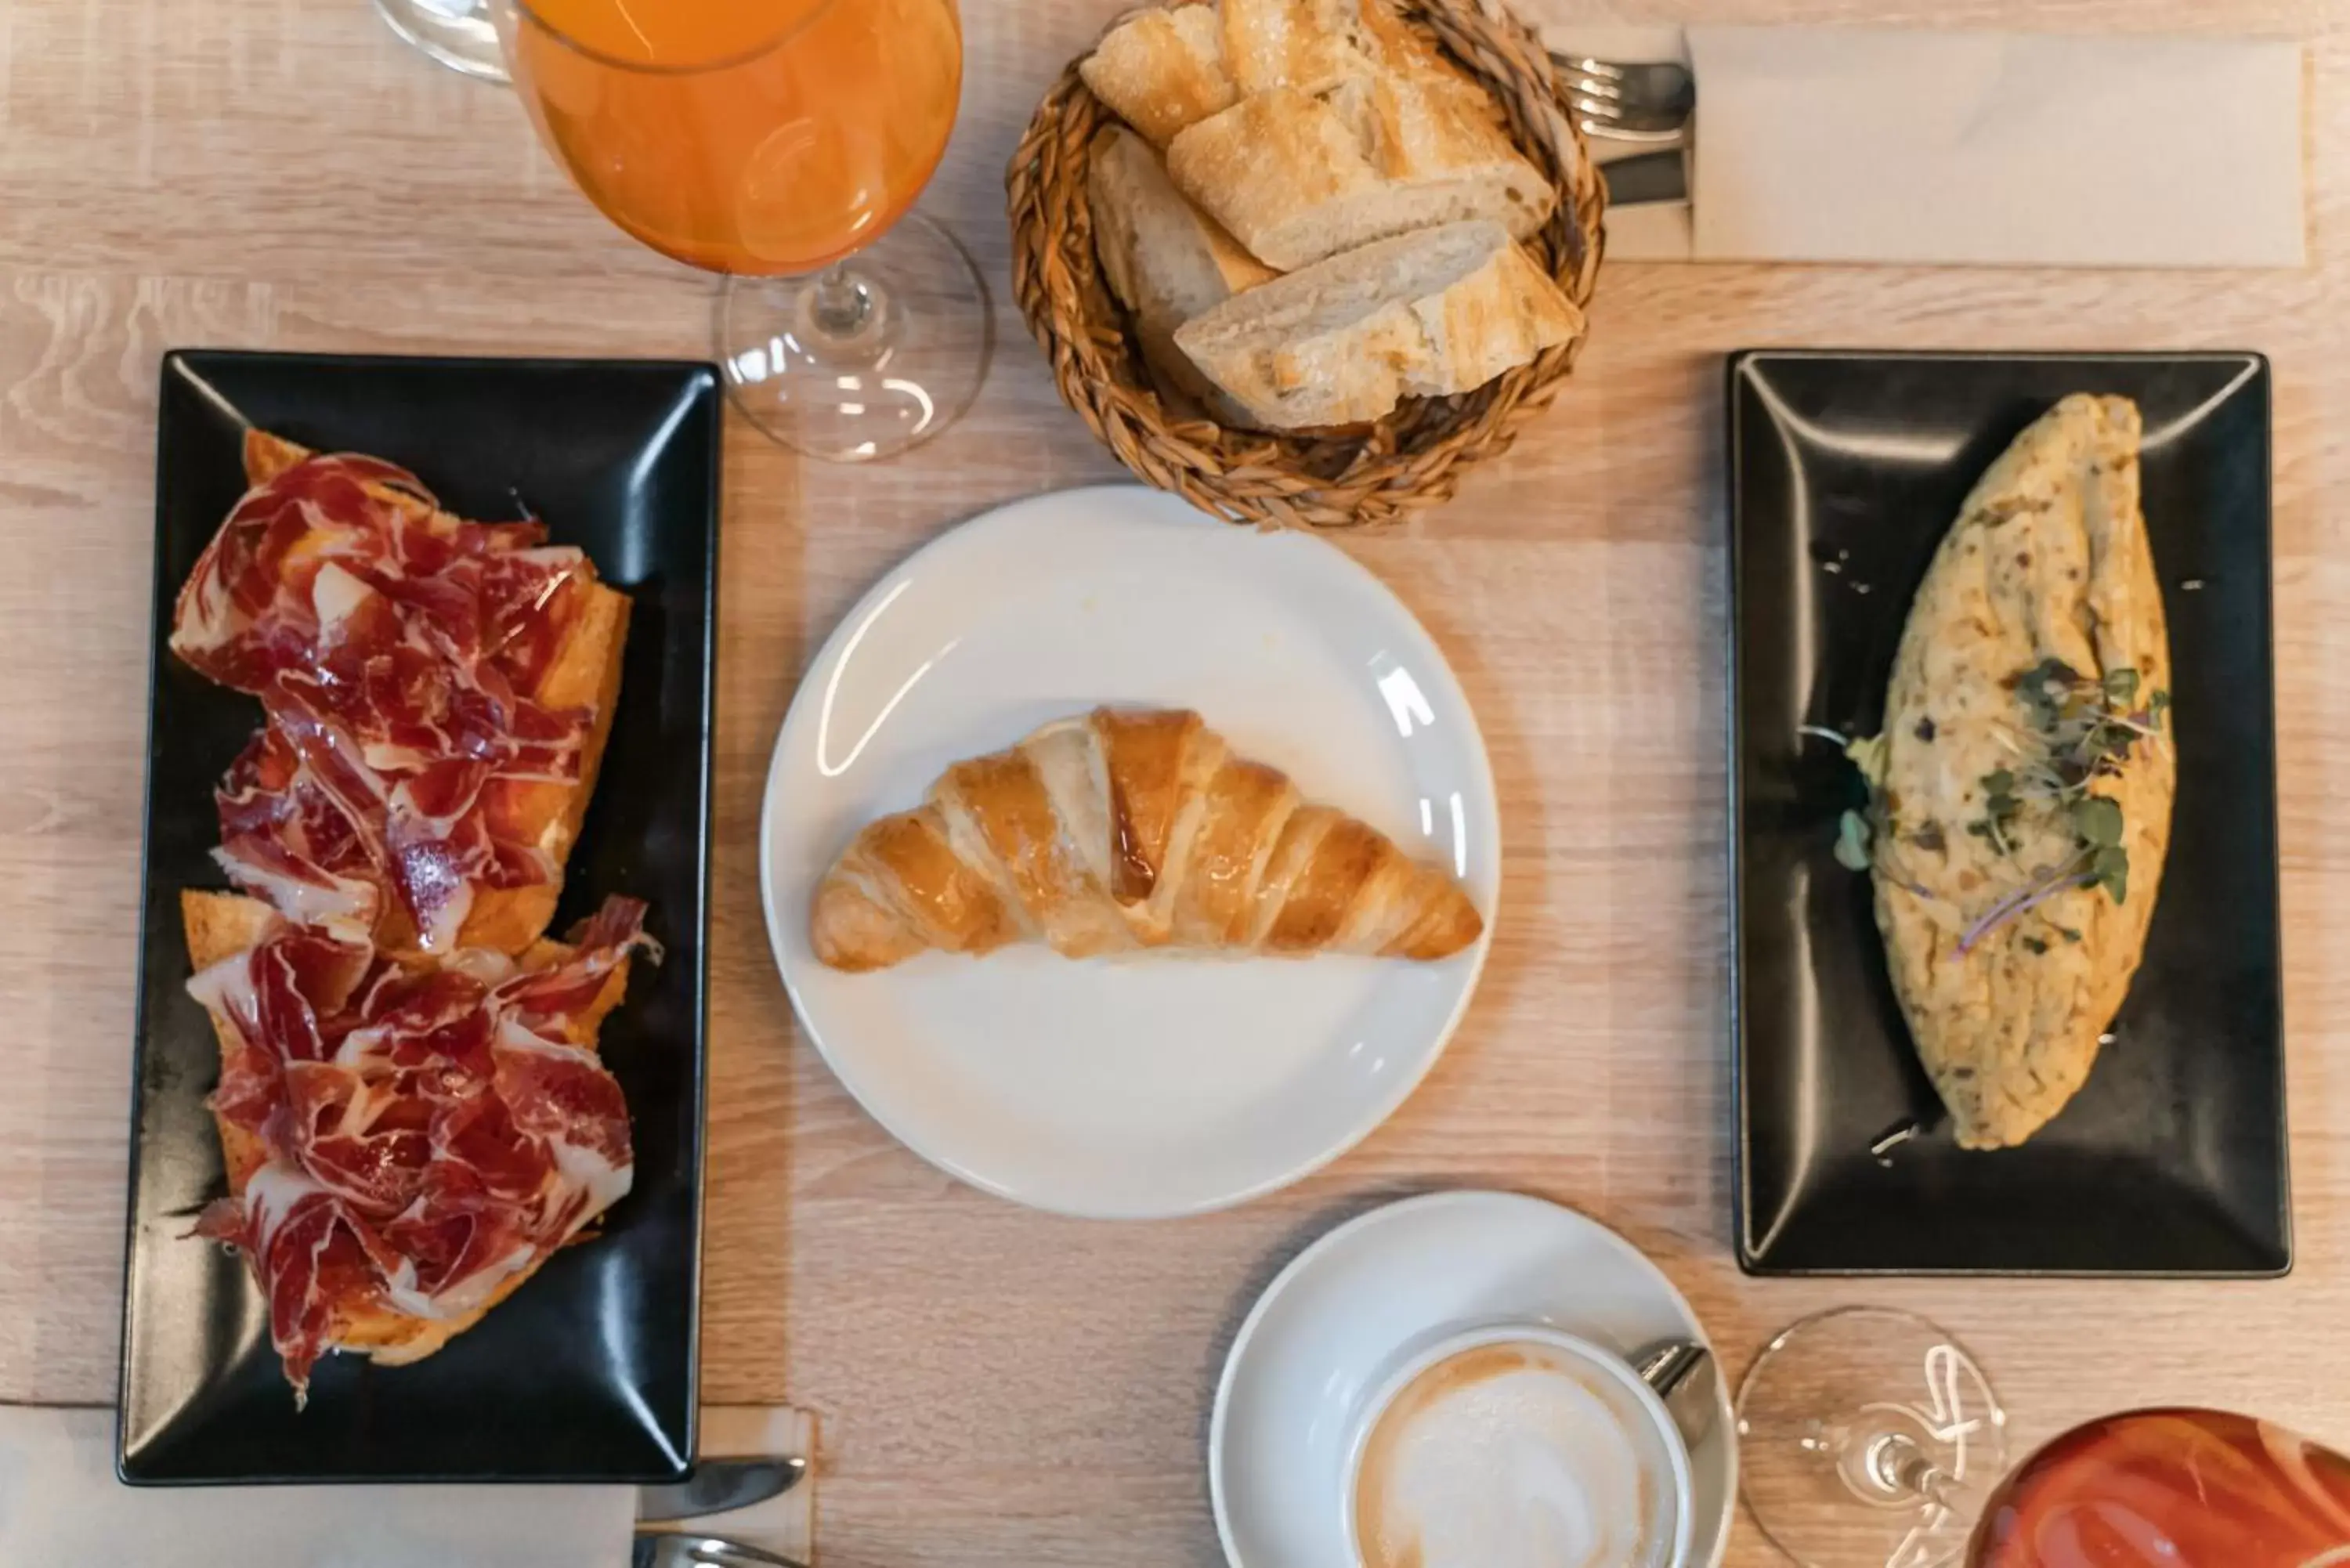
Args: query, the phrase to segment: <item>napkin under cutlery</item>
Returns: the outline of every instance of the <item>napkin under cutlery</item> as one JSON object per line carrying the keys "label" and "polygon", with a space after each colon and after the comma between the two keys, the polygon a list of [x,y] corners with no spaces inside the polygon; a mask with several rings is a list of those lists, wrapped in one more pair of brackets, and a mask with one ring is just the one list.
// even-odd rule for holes
{"label": "napkin under cutlery", "polygon": [[[135,1564],[139,1568],[628,1568],[638,1493],[629,1486],[452,1485],[129,1489],[114,1476],[115,1415],[111,1408],[0,1406],[0,1563],[14,1568]],[[752,1407],[703,1407],[701,1451],[707,1454],[813,1452],[813,1423],[796,1410]],[[812,1518],[812,1484],[806,1481],[754,1507],[694,1521],[691,1529],[806,1559]]]}
{"label": "napkin under cutlery", "polygon": [[[1685,59],[1697,78],[1690,204],[1610,212],[1611,258],[2104,266],[2297,266],[2304,265],[2302,45],[2290,40],[2037,35],[1794,26],[1627,29],[1570,24],[1545,31],[1552,49],[1620,60]],[[1598,160],[1652,151],[1594,140]]]}
{"label": "napkin under cutlery", "polygon": [[0,1406],[0,1562],[33,1568],[71,1564],[138,1564],[141,1568],[626,1568],[636,1496],[633,1487],[467,1486],[202,1488],[129,1488],[114,1476],[115,1414],[109,1408]]}

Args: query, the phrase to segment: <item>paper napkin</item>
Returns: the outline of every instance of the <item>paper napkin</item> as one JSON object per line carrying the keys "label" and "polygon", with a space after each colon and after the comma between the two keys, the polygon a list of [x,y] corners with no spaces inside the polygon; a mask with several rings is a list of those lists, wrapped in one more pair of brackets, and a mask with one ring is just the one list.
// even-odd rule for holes
{"label": "paper napkin", "polygon": [[2303,207],[2302,47],[2293,42],[1807,28],[1704,27],[1688,32],[1700,102],[1695,155],[1693,254],[1700,259],[1758,258],[1908,263],[2002,263],[2047,265],[2300,266],[2305,260]]}
{"label": "paper napkin", "polygon": [[[1675,58],[1684,50],[1697,79],[1688,249],[1690,259],[2099,266],[2297,266],[2304,265],[2302,47],[2294,41],[1775,27],[1690,27],[1678,48],[1656,33],[1559,26],[1545,36],[1551,46],[1612,58]],[[1609,216],[1612,258],[1673,255],[1671,223],[1637,207]],[[1594,143],[1603,162],[1615,149]]]}
{"label": "paper napkin", "polygon": [[0,1564],[135,1565],[139,1568],[626,1568],[637,1493],[629,1487],[488,1486],[128,1488],[113,1475],[115,1413],[104,1408],[0,1406]]}

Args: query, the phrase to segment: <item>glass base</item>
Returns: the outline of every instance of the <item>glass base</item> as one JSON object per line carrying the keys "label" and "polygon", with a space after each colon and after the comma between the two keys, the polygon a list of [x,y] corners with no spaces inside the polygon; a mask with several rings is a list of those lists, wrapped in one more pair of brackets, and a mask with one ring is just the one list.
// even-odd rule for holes
{"label": "glass base", "polygon": [[902,453],[935,435],[967,409],[984,378],[993,346],[993,320],[986,288],[970,255],[947,229],[918,213],[909,213],[866,248],[823,273],[790,277],[729,277],[721,304],[716,349],[737,406],[769,437],[803,454],[832,462],[865,462]]}
{"label": "glass base", "polygon": [[374,0],[379,12],[394,33],[438,62],[468,76],[496,82],[508,81],[508,74],[486,0]]}
{"label": "glass base", "polygon": [[1780,1551],[1805,1568],[1933,1568],[1959,1561],[1991,1490],[2004,1473],[2004,1414],[1984,1373],[1951,1335],[1927,1319],[1898,1311],[1851,1307],[1803,1319],[1767,1345],[1744,1380],[1738,1399],[1742,1492],[1757,1522]]}

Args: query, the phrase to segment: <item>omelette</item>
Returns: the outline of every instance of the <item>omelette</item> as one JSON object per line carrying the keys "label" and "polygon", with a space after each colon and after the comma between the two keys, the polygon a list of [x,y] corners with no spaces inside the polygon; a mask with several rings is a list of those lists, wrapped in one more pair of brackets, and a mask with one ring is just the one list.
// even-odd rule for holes
{"label": "omelette", "polygon": [[1908,617],[1887,689],[1883,734],[1849,748],[1873,785],[1869,813],[1846,826],[1839,855],[1867,866],[1894,987],[1918,1051],[1967,1149],[2011,1147],[2032,1137],[2081,1088],[2139,964],[2168,846],[2177,770],[2168,722],[2170,664],[2163,605],[2139,502],[2140,413],[2129,400],[2074,394],[2061,400],[2022,434],[1977,482],[1935,555]]}

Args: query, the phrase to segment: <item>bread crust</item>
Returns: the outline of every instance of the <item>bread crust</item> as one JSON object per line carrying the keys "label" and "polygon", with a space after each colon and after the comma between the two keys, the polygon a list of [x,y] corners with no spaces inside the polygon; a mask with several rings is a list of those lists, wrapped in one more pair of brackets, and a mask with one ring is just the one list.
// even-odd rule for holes
{"label": "bread crust", "polygon": [[1281,271],[1299,268],[1373,242],[1441,223],[1490,219],[1523,238],[1540,227],[1555,205],[1556,191],[1503,133],[1448,94],[1418,78],[1383,75],[1354,78],[1322,96],[1286,84],[1250,94],[1230,108],[1184,129],[1167,147],[1167,169],[1175,184],[1264,263]]}
{"label": "bread crust", "polygon": [[1574,337],[1583,324],[1580,311],[1497,223],[1480,221],[1424,229],[1345,253],[1240,295],[1188,323],[1176,335],[1177,345],[1221,389],[1277,430],[1340,427],[1380,418],[1404,397],[1448,395],[1468,390]]}
{"label": "bread crust", "polygon": [[1222,30],[1214,4],[1198,4],[1141,11],[1110,29],[1078,68],[1088,89],[1156,146],[1162,147],[1186,127],[1231,106],[1239,91],[1223,61]]}
{"label": "bread crust", "polygon": [[1174,187],[1158,155],[1141,138],[1120,125],[1098,130],[1090,146],[1087,167],[1087,204],[1104,276],[1130,314],[1147,366],[1166,386],[1204,407],[1221,424],[1251,424],[1246,410],[1221,394],[1174,344],[1174,334],[1184,323],[1237,294],[1276,276]]}
{"label": "bread crust", "polygon": [[563,891],[563,872],[593,795],[618,704],[632,603],[627,595],[598,582],[588,584],[582,607],[533,698],[547,709],[593,704],[595,717],[582,748],[580,775],[575,783],[525,785],[520,799],[526,822],[536,824],[536,842],[556,869],[552,881],[515,888],[479,888],[462,929],[457,945],[517,954],[544,936]]}

